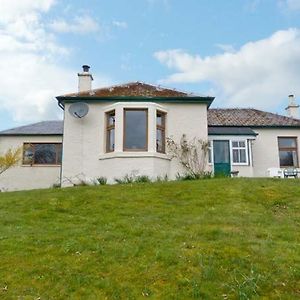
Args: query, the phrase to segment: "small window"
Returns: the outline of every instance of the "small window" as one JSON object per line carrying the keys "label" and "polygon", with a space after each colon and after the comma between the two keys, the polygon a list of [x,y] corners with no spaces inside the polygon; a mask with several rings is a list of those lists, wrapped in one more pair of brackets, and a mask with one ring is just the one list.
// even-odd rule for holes
{"label": "small window", "polygon": [[165,153],[165,131],[166,117],[166,113],[159,111],[157,111],[156,118],[156,151],[161,153]]}
{"label": "small window", "polygon": [[24,143],[23,148],[23,164],[26,165],[60,165],[62,161],[62,144],[60,143]]}
{"label": "small window", "polygon": [[295,137],[278,137],[279,156],[280,162],[280,167],[298,167],[298,161],[297,138]]}
{"label": "small window", "polygon": [[106,152],[113,152],[115,149],[115,111],[111,111],[106,113]]}
{"label": "small window", "polygon": [[123,144],[124,151],[148,151],[148,132],[147,134],[148,128],[148,109],[124,109],[124,137],[123,141],[124,145]]}
{"label": "small window", "polygon": [[234,163],[243,164],[247,163],[247,154],[246,141],[232,141],[232,162]]}

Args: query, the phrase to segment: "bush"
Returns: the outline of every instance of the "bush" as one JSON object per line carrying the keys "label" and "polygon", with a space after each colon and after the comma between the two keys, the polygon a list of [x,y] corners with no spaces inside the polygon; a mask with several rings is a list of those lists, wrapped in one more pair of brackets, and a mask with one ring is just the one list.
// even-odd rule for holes
{"label": "bush", "polygon": [[126,174],[124,177],[120,178],[114,178],[114,181],[118,184],[129,184],[134,182],[135,176],[132,174]]}
{"label": "bush", "polygon": [[114,178],[114,181],[118,184],[123,184],[140,183],[146,183],[151,182],[151,180],[149,176],[145,175],[137,175],[133,172],[130,174],[126,174],[124,177],[120,178]]}
{"label": "bush", "polygon": [[96,177],[97,182],[101,185],[106,185],[107,183],[107,178],[102,176],[97,178]]}
{"label": "bush", "polygon": [[165,176],[157,176],[156,181],[157,182],[165,182],[169,181],[168,176],[166,173]]}
{"label": "bush", "polygon": [[151,182],[151,178],[150,180],[149,176],[145,175],[139,175],[141,176],[137,176],[134,180],[134,182],[139,183],[147,183]]}
{"label": "bush", "polygon": [[205,179],[212,178],[212,173],[207,171],[202,171],[204,172],[192,174],[188,173],[183,174],[177,173],[176,178],[176,180],[182,180],[180,181],[190,180],[194,180]]}

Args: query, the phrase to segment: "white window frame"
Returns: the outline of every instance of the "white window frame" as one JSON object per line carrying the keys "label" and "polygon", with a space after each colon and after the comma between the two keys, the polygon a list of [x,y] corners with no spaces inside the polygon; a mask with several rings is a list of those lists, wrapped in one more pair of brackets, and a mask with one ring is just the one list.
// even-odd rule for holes
{"label": "white window frame", "polygon": [[[230,140],[230,149],[232,165],[249,165],[248,150],[248,140],[240,139],[234,139]],[[233,150],[241,150],[243,149],[245,150],[245,154],[246,160],[245,162],[234,162],[233,159]],[[245,143],[245,147],[241,147],[239,146],[237,147],[233,146],[234,141],[235,142],[243,142]]]}

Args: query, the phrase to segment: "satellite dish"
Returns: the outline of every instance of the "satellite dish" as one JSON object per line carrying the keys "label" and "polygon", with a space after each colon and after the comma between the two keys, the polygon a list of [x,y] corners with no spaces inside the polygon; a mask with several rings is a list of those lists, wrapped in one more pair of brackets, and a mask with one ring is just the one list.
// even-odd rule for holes
{"label": "satellite dish", "polygon": [[82,118],[87,115],[87,114],[89,110],[89,106],[84,102],[80,102],[76,103],[73,103],[69,108],[69,112],[73,117],[78,118]]}

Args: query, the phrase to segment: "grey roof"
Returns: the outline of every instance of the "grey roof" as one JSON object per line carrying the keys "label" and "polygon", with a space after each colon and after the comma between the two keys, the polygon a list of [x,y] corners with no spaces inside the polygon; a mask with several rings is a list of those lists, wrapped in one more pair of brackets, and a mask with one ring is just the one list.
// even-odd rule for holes
{"label": "grey roof", "polygon": [[10,136],[19,135],[62,135],[63,133],[63,121],[57,121],[44,121],[19,127],[14,128],[2,131],[0,131],[0,135],[4,136],[7,135],[12,135]]}
{"label": "grey roof", "polygon": [[247,127],[221,127],[209,126],[208,129],[208,135],[244,135],[255,136],[257,135],[251,128]]}
{"label": "grey roof", "polygon": [[300,127],[300,120],[293,118],[268,112],[263,111],[255,109],[237,109],[208,109],[208,126],[229,126],[252,127]]}

